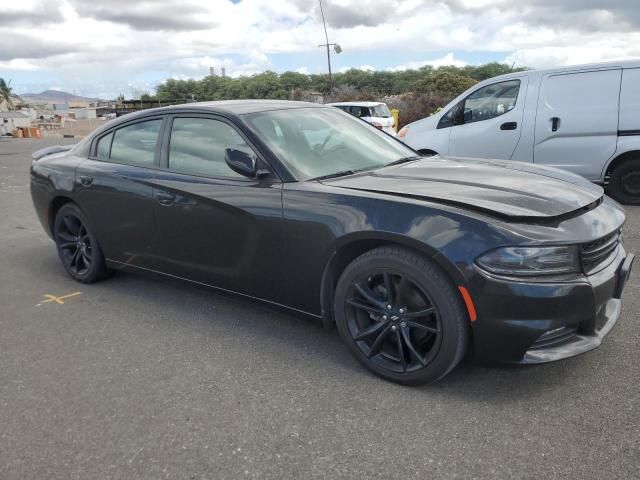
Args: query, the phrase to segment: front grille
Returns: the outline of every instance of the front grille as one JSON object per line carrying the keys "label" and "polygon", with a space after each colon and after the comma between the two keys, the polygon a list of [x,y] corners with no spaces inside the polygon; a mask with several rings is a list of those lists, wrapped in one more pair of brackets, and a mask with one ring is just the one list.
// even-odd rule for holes
{"label": "front grille", "polygon": [[621,231],[616,231],[598,240],[582,245],[580,250],[582,266],[585,273],[593,273],[599,268],[604,268],[609,264],[617,250],[621,240]]}
{"label": "front grille", "polygon": [[539,337],[530,348],[530,350],[534,350],[547,348],[563,344],[571,340],[577,333],[577,328],[572,326],[568,327],[562,327],[552,330],[546,332]]}

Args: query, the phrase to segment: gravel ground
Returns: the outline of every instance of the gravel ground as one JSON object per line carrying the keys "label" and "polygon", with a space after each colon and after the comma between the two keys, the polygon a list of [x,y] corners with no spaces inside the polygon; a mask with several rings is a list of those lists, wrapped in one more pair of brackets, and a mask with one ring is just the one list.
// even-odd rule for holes
{"label": "gravel ground", "polygon": [[[376,378],[361,368],[342,346],[336,333],[303,319],[180,282],[123,274],[96,285],[78,285],[65,274],[52,244],[37,221],[28,192],[29,153],[53,140],[0,140],[0,479],[14,479],[173,478],[177,479],[298,478],[640,478],[640,336],[637,317],[640,310],[640,275],[635,271],[626,290],[622,318],[599,350],[558,363],[526,368],[491,368],[463,365],[437,385],[419,388],[401,387]],[[627,249],[640,253],[640,207],[630,207],[625,234]],[[59,296],[76,293],[62,303],[44,302],[46,294]]]}

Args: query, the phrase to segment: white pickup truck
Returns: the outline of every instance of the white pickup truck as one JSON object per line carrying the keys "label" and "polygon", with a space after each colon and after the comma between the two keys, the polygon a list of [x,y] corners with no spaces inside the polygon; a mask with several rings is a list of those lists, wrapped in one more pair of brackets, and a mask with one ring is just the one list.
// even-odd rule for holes
{"label": "white pickup truck", "polygon": [[448,104],[438,113],[405,126],[397,137],[423,154],[515,160],[563,168],[579,174],[594,182],[605,186],[608,194],[623,203],[640,204],[640,60],[567,67],[547,70],[517,72],[489,79],[475,85]]}

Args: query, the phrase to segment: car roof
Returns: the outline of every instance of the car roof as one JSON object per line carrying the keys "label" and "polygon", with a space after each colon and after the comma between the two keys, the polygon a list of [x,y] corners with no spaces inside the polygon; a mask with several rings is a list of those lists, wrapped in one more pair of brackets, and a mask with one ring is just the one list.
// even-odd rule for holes
{"label": "car roof", "polygon": [[135,118],[160,114],[165,114],[174,112],[197,111],[217,113],[225,113],[239,115],[269,111],[302,108],[322,108],[326,105],[308,102],[281,100],[232,100],[201,102],[195,102],[156,108],[147,109],[130,113],[124,116],[118,117],[118,120],[127,120]]}
{"label": "car roof", "polygon": [[195,102],[169,106],[154,108],[133,112],[127,114],[108,121],[85,138],[90,140],[113,128],[119,128],[119,126],[136,120],[144,120],[145,118],[174,113],[216,113],[223,114],[240,115],[270,111],[305,108],[328,108],[324,105],[310,102],[279,100],[258,100],[249,99],[245,100],[234,100],[199,102]]}
{"label": "car roof", "polygon": [[334,106],[354,106],[367,107],[380,105],[384,104],[383,102],[364,101],[360,102],[339,102],[329,103],[325,105]]}

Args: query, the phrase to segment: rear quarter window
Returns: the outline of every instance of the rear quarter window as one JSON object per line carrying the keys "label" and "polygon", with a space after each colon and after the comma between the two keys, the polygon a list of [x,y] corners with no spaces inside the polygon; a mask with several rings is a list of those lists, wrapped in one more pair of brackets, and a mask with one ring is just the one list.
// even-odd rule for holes
{"label": "rear quarter window", "polygon": [[96,150],[96,158],[100,160],[108,160],[110,156],[111,146],[112,141],[113,137],[113,132],[110,133],[100,138],[97,143]]}

